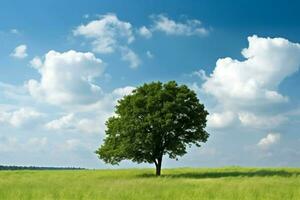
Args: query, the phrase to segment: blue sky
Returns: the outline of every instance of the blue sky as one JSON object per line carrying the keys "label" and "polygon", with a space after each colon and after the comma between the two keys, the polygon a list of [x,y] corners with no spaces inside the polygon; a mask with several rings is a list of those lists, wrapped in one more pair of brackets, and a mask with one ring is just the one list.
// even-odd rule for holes
{"label": "blue sky", "polygon": [[[211,135],[208,142],[199,149],[193,148],[178,161],[165,159],[164,167],[193,166],[226,166],[231,165],[254,166],[299,166],[300,144],[300,93],[298,87],[300,83],[300,48],[299,3],[295,1],[225,1],[116,1],[12,1],[5,1],[0,2],[0,98],[0,164],[16,165],[63,166],[76,166],[94,168],[103,168],[112,167],[99,160],[93,152],[102,142],[105,128],[104,123],[107,118],[112,115],[116,101],[135,87],[145,82],[174,80],[195,90],[210,113],[207,130]],[[144,166],[125,161],[118,167],[131,167]]]}

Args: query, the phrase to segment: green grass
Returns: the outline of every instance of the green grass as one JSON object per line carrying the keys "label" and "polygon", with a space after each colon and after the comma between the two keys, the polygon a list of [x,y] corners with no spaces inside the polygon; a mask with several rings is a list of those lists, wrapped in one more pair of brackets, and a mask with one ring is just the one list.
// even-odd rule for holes
{"label": "green grass", "polygon": [[284,168],[245,168],[232,167],[228,168],[196,169],[189,168],[179,169],[166,169],[162,171],[163,175],[160,177],[153,176],[154,169],[103,170],[53,171],[0,171],[0,200],[11,199],[15,200],[20,199],[88,199],[86,200],[99,199],[104,200],[109,199],[120,200],[124,199],[133,200],[163,199],[178,200],[176,199],[197,200],[213,199],[222,200],[251,200],[255,199],[270,200],[300,200],[300,169]]}

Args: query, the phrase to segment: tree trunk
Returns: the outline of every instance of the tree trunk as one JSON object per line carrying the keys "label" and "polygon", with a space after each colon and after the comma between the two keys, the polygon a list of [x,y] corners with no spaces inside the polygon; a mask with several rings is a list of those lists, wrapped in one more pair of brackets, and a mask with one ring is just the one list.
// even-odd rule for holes
{"label": "tree trunk", "polygon": [[158,159],[157,158],[157,162],[155,162],[156,170],[156,176],[160,176],[161,175],[161,171],[162,157]]}

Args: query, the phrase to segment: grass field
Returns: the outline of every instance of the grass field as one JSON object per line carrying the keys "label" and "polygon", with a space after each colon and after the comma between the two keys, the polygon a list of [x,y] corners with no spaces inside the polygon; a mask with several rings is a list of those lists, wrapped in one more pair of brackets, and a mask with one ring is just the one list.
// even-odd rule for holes
{"label": "grass field", "polygon": [[228,168],[196,169],[189,168],[179,169],[166,169],[162,171],[163,175],[160,177],[153,176],[154,169],[104,170],[46,171],[0,171],[0,200],[11,199],[35,199],[39,200],[46,199],[88,199],[86,200],[99,199],[103,200],[110,199],[118,200],[125,199],[129,200],[168,199],[173,200],[177,199],[196,200],[214,199],[223,200],[250,200],[254,199],[271,200],[300,200],[300,169],[282,168],[239,168],[232,167]]}

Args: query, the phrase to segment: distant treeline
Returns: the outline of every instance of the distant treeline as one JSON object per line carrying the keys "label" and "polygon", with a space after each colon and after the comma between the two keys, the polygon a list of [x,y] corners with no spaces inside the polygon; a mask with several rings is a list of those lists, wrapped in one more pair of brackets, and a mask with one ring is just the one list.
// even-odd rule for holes
{"label": "distant treeline", "polygon": [[70,167],[45,167],[29,166],[4,166],[0,165],[0,170],[82,170],[86,168]]}

